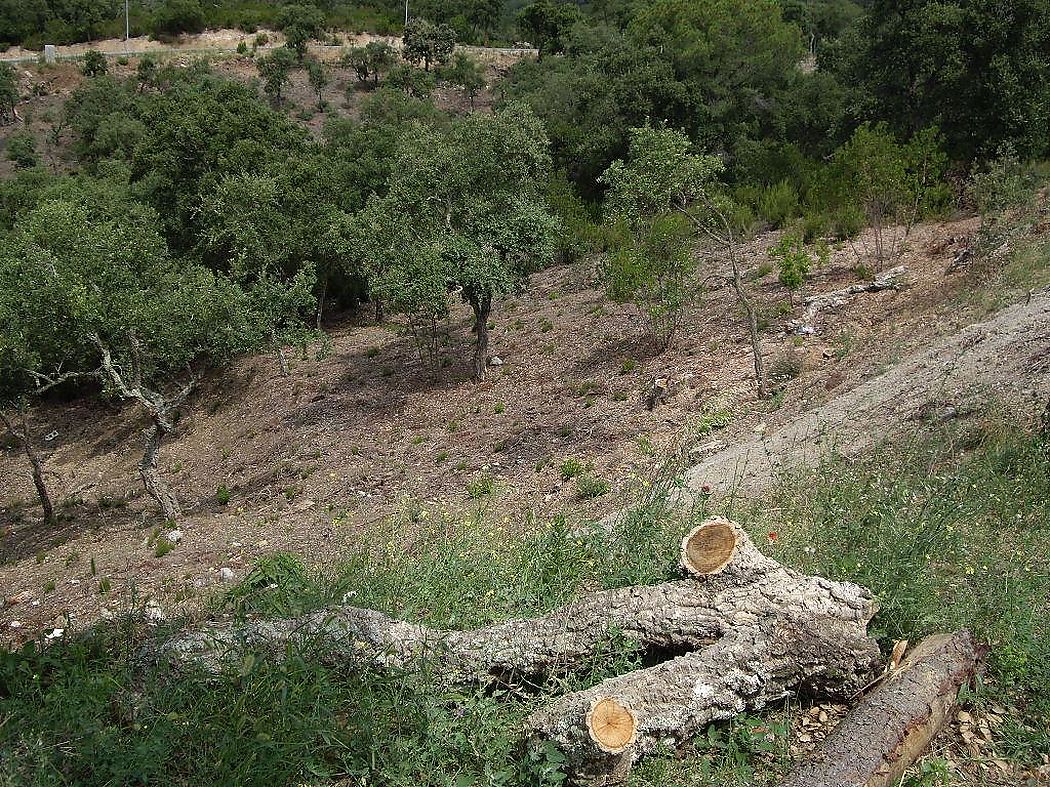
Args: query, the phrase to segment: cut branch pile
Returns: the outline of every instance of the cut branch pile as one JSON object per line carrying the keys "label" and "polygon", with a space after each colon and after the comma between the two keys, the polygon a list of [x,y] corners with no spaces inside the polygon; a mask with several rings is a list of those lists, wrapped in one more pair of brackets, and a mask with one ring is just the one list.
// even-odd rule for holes
{"label": "cut branch pile", "polygon": [[875,609],[871,594],[857,585],[798,574],[761,554],[739,526],[725,519],[711,519],[694,529],[682,541],[681,564],[689,579],[591,593],[542,618],[514,620],[470,631],[448,631],[407,623],[370,609],[336,607],[293,619],[210,626],[181,633],[162,647],[161,654],[174,664],[195,664],[212,672],[239,665],[246,653],[262,651],[278,658],[293,644],[345,665],[410,668],[425,660],[450,682],[514,684],[572,672],[605,651],[616,634],[667,660],[558,698],[533,713],[527,721],[529,735],[557,743],[567,755],[575,778],[619,781],[633,763],[663,743],[682,743],[713,721],[727,719],[798,691],[845,698],[862,689],[880,660],[878,648],[865,631]]}

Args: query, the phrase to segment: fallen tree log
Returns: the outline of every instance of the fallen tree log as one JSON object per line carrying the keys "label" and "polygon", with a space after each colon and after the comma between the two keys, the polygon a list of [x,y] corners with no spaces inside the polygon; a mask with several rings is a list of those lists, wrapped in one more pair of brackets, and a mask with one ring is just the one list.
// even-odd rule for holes
{"label": "fallen tree log", "polygon": [[984,648],[976,644],[968,631],[927,637],[833,730],[810,759],[801,765],[782,783],[781,787],[896,787],[907,769],[927,747],[949,718],[960,688],[972,680],[985,653]]}
{"label": "fallen tree log", "polygon": [[[739,630],[712,645],[651,667],[606,680],[592,688],[561,697],[528,717],[527,725],[538,737],[556,742],[569,760],[575,780],[607,784],[620,783],[633,763],[663,745],[679,746],[712,722],[730,719],[746,711],[757,710],[798,690],[825,696],[848,696],[849,688],[864,680],[877,656],[863,631],[843,626],[841,619],[798,619],[769,617],[742,625]],[[607,711],[600,716],[594,711],[603,708]]]}
{"label": "fallen tree log", "polygon": [[796,690],[832,697],[852,696],[866,684],[880,658],[877,646],[865,631],[876,607],[869,592],[859,586],[798,573],[763,555],[738,525],[726,519],[710,519],[695,528],[682,540],[680,562],[689,579],[589,593],[567,606],[540,618],[512,620],[469,631],[452,631],[408,623],[371,609],[337,607],[286,620],[213,624],[181,632],[148,656],[175,666],[194,665],[212,673],[239,666],[249,652],[279,658],[292,646],[341,665],[407,669],[425,663],[442,681],[513,685],[573,672],[607,651],[617,636],[648,652],[652,666],[609,679],[592,688],[556,699],[529,717],[526,732],[556,742],[565,752],[575,778],[619,779],[633,763],[663,742],[683,742],[708,723],[759,708]]}
{"label": "fallen tree log", "polygon": [[725,520],[711,520],[699,526],[683,541],[682,560],[692,579],[590,593],[544,617],[512,620],[469,631],[452,631],[408,623],[374,610],[347,606],[332,607],[291,619],[217,623],[182,631],[152,654],[178,664],[193,664],[212,672],[238,665],[247,652],[262,652],[278,658],[290,645],[305,646],[320,656],[380,667],[411,667],[423,659],[435,661],[450,681],[466,682],[541,678],[550,674],[568,671],[602,649],[614,633],[644,646],[682,652],[713,644],[749,621],[769,617],[839,621],[844,630],[863,632],[875,609],[870,593],[858,586],[802,575],[762,555],[738,526]]}
{"label": "fallen tree log", "polygon": [[855,284],[845,288],[808,297],[804,301],[806,307],[803,316],[803,321],[808,323],[821,311],[843,305],[855,295],[867,292],[875,292],[898,288],[901,280],[908,272],[906,266],[897,266],[875,276],[873,281]]}

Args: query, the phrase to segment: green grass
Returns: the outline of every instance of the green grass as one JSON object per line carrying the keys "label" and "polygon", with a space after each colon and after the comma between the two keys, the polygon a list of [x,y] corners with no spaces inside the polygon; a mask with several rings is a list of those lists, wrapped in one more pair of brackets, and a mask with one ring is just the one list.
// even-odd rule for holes
{"label": "green grass", "polygon": [[[448,690],[424,670],[403,673],[346,672],[294,651],[281,663],[249,658],[222,678],[167,681],[162,673],[137,680],[133,659],[154,632],[125,620],[59,644],[0,654],[0,785],[109,784],[243,785],[352,784],[529,787],[562,784],[561,754],[552,748],[525,747],[520,732],[525,715],[551,692],[587,685],[638,663],[628,644],[612,642],[612,653],[566,681],[526,695]],[[769,554],[799,569],[863,583],[877,594],[881,609],[870,628],[883,644],[967,625],[992,645],[987,678],[968,702],[1001,704],[1009,711],[998,750],[1021,763],[1048,749],[1050,662],[1050,441],[1040,434],[990,427],[879,451],[860,461],[830,458],[819,468],[785,480],[764,505],[734,512]],[[290,615],[336,602],[371,607],[432,625],[462,628],[549,611],[588,589],[656,582],[673,574],[678,538],[691,521],[668,516],[663,499],[682,467],[672,461],[638,490],[639,503],[609,531],[572,525],[561,518],[517,524],[487,519],[479,512],[460,519],[435,516],[366,531],[338,570],[316,571],[289,555],[267,557],[221,604],[229,615]],[[681,758],[668,754],[647,759],[632,776],[633,787],[767,785],[788,766],[787,727],[794,702],[756,718],[746,717],[704,731]],[[940,765],[931,760],[919,778],[938,777]]]}
{"label": "green grass", "polygon": [[747,515],[756,539],[767,540],[769,555],[808,572],[856,582],[875,592],[880,609],[869,630],[885,647],[900,639],[915,640],[928,633],[968,627],[991,646],[987,679],[976,700],[996,700],[1012,709],[1002,746],[1005,753],[1032,765],[1037,752],[1050,750],[1050,604],[1050,439],[1044,434],[1028,434],[992,418],[978,428],[880,451],[858,463],[832,458],[813,474],[784,480],[773,505]]}

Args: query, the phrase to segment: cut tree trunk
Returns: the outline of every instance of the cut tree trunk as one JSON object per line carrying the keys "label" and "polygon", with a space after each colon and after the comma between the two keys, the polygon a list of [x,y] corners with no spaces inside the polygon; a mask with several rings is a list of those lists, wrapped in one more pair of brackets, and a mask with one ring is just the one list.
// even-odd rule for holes
{"label": "cut tree trunk", "polygon": [[167,432],[166,428],[156,420],[147,433],[147,439],[146,448],[140,464],[140,474],[147,492],[160,506],[166,519],[171,520],[177,519],[181,513],[180,507],[176,496],[159,472],[158,467],[158,458],[160,446]]}
{"label": "cut tree trunk", "polygon": [[425,659],[442,679],[453,683],[514,685],[571,673],[610,651],[621,637],[663,663],[607,680],[592,689],[558,698],[528,719],[529,734],[560,744],[578,778],[626,774],[633,762],[665,740],[683,742],[709,722],[760,707],[797,689],[835,697],[849,697],[866,684],[879,660],[878,648],[865,632],[876,607],[870,594],[860,586],[800,574],[761,554],[735,522],[712,518],[696,528],[682,541],[682,567],[689,579],[590,593],[544,617],[513,620],[470,631],[449,631],[411,624],[370,609],[335,607],[292,619],[208,625],[180,633],[147,657],[150,663],[162,658],[171,668],[189,664],[214,672],[238,666],[249,651],[280,659],[290,645],[308,647],[314,657],[344,665],[410,669]]}
{"label": "cut tree trunk", "polygon": [[878,687],[833,730],[810,759],[799,767],[782,783],[780,787],[897,787],[907,769],[922,753],[949,719],[960,688],[973,679],[985,654],[984,648],[976,644],[968,630],[953,634],[941,634],[925,638]]}
{"label": "cut tree trunk", "polygon": [[820,311],[844,305],[852,296],[867,292],[877,292],[889,289],[897,289],[900,285],[900,281],[908,272],[907,268],[902,265],[890,269],[878,275],[870,282],[859,283],[845,288],[809,297],[805,299],[806,308],[803,317],[804,321],[808,322],[812,321]]}

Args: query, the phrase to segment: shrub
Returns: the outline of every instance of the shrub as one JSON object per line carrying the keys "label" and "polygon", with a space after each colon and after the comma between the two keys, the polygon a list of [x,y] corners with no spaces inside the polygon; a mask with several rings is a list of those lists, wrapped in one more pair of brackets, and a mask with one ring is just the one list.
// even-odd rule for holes
{"label": "shrub", "polygon": [[470,481],[467,488],[470,498],[474,500],[478,500],[484,497],[491,495],[495,487],[495,480],[493,476],[484,472]]}
{"label": "shrub", "polygon": [[759,215],[771,226],[777,228],[782,227],[790,220],[796,217],[799,212],[799,199],[797,191],[786,179],[771,186],[765,187],[760,196],[757,204]]}
{"label": "shrub", "polygon": [[13,162],[19,168],[30,168],[36,166],[40,160],[36,145],[36,140],[30,132],[24,131],[12,135],[9,139],[7,145],[7,158]]}
{"label": "shrub", "polygon": [[779,269],[779,281],[787,289],[793,301],[795,292],[801,289],[810,270],[811,264],[811,257],[805,249],[801,236],[790,233],[785,233],[776,245],[770,248],[768,253],[776,262]]}
{"label": "shrub", "polygon": [[83,64],[81,70],[84,75],[90,77],[100,76],[108,73],[108,63],[105,57],[100,51],[92,49],[87,51],[84,56]]}
{"label": "shrub", "polygon": [[592,499],[607,494],[610,490],[610,486],[608,482],[600,478],[590,471],[588,471],[577,477],[576,482],[577,492],[580,498],[587,499]]}
{"label": "shrub", "polygon": [[789,350],[777,356],[771,364],[769,374],[771,382],[783,384],[799,377],[802,373],[804,366],[802,354]]}
{"label": "shrub", "polygon": [[562,462],[560,468],[560,474],[562,479],[566,481],[576,478],[587,472],[587,465],[575,458],[569,458]]}

